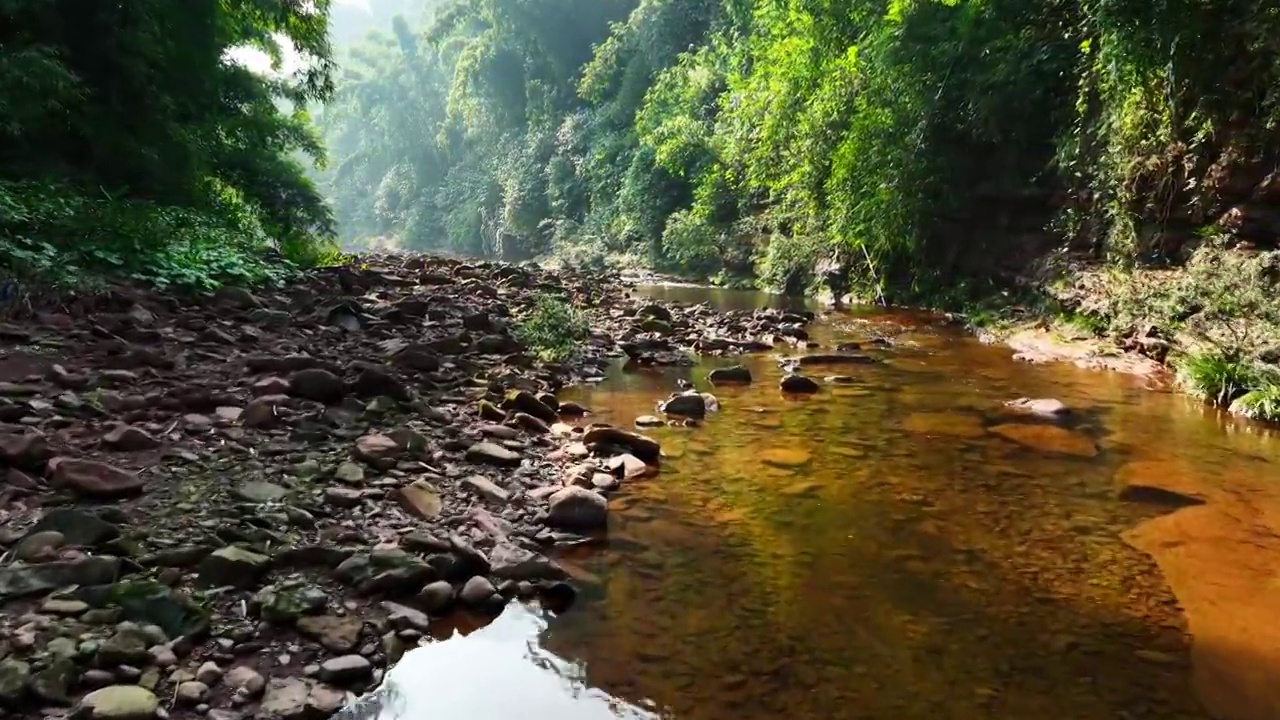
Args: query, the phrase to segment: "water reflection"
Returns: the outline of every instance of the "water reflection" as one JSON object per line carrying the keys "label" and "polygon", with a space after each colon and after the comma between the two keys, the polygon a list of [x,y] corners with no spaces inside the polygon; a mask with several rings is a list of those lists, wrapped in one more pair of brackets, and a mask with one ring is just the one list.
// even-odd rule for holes
{"label": "water reflection", "polygon": [[564,659],[541,647],[541,636],[547,628],[547,620],[540,611],[513,602],[493,622],[466,635],[456,632],[451,638],[418,647],[405,655],[375,692],[341,713],[338,720],[425,720],[432,717],[447,720],[509,720],[513,718],[572,720],[655,720],[660,716],[587,685],[585,665]]}

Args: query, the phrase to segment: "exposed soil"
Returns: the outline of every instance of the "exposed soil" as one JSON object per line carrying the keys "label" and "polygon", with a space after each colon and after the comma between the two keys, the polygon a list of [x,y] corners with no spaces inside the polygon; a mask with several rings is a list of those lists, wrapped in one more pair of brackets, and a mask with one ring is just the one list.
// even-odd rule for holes
{"label": "exposed soil", "polygon": [[[591,425],[588,409],[555,399],[558,387],[599,377],[615,356],[640,364],[684,363],[690,351],[731,354],[803,341],[806,317],[764,310],[721,314],[704,306],[670,308],[631,298],[618,277],[417,256],[366,257],[356,266],[318,271],[280,291],[255,293],[228,287],[209,297],[183,299],[123,287],[72,310],[50,309],[0,328],[0,517],[5,551],[0,569],[0,706],[21,714],[62,715],[79,706],[95,717],[125,719],[166,712],[228,720],[243,717],[326,717],[349,697],[377,683],[384,669],[427,631],[432,618],[457,612],[491,614],[517,595],[560,610],[575,598],[573,574],[544,555],[554,545],[590,543],[608,523],[608,496],[622,484],[658,471],[659,444],[632,430]],[[567,363],[543,363],[512,332],[540,294],[559,294],[590,318],[594,334]]]}

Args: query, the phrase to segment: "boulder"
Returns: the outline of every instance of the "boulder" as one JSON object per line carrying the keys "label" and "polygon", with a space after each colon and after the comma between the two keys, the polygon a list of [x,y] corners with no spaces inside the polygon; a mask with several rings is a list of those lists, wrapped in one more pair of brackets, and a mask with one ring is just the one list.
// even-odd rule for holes
{"label": "boulder", "polygon": [[576,531],[588,531],[601,529],[607,526],[608,500],[600,493],[575,485],[569,485],[553,494],[548,498],[549,506],[546,521],[548,525],[561,529]]}
{"label": "boulder", "polygon": [[723,368],[718,368],[711,371],[708,376],[708,380],[714,385],[739,384],[748,384],[752,382],[753,378],[749,369],[742,365]]}
{"label": "boulder", "polygon": [[820,387],[817,382],[812,379],[802,375],[795,374],[791,374],[784,377],[780,382],[780,388],[782,392],[793,394],[811,394],[819,392]]}
{"label": "boulder", "polygon": [[590,429],[583,435],[582,442],[587,445],[612,445],[626,450],[640,459],[648,463],[656,463],[661,457],[661,447],[658,442],[642,434],[607,426],[598,426]]}

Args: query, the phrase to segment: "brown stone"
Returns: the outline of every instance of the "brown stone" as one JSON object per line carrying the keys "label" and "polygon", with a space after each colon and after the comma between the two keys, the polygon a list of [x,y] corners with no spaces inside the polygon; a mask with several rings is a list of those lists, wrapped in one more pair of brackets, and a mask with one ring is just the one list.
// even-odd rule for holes
{"label": "brown stone", "polygon": [[49,468],[52,486],[69,488],[78,494],[99,498],[111,498],[136,493],[143,488],[144,483],[137,473],[100,462],[73,459],[64,457],[57,457],[49,461]]}

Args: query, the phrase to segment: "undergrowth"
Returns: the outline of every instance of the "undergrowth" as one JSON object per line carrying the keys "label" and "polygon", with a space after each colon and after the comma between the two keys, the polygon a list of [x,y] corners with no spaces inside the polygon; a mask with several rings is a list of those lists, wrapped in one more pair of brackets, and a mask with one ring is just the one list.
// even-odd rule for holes
{"label": "undergrowth", "polygon": [[537,297],[531,311],[516,325],[515,336],[540,358],[549,362],[561,362],[572,356],[578,345],[590,335],[590,325],[585,317],[561,298],[550,294],[542,294]]}
{"label": "undergrowth", "polygon": [[168,206],[146,201],[114,198],[106,194],[90,195],[65,186],[33,182],[0,182],[0,269],[8,278],[25,284],[63,290],[90,288],[103,280],[136,280],[158,288],[211,289],[226,283],[249,286],[281,282],[300,267],[332,263],[340,257],[335,246],[303,235],[275,242],[262,227],[255,212],[236,193],[224,187],[212,187],[206,205],[198,209]]}

